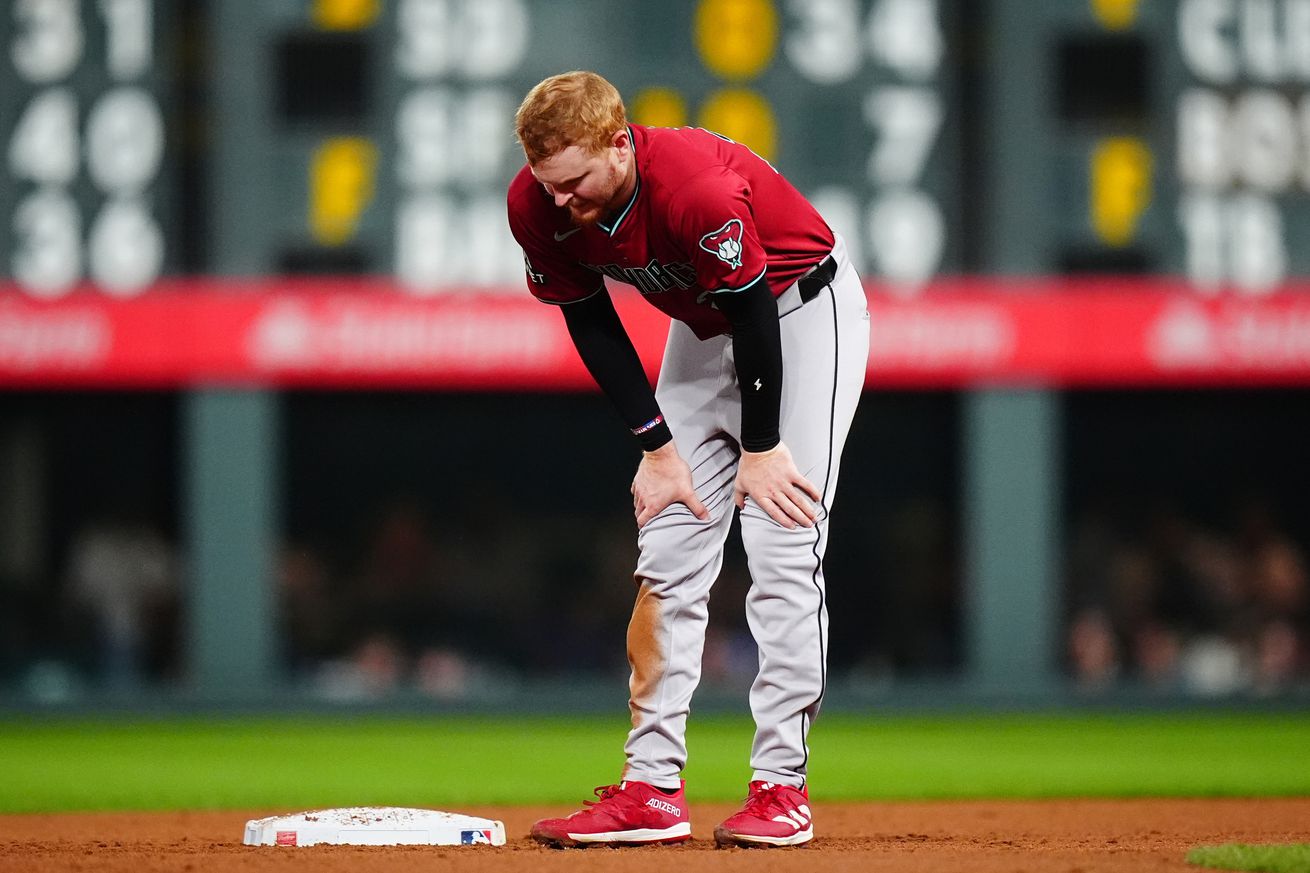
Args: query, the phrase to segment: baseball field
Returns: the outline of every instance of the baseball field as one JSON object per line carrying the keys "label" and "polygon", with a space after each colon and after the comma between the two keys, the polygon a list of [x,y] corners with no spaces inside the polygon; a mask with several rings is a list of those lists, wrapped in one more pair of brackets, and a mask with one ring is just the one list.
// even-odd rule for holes
{"label": "baseball field", "polygon": [[[751,726],[746,717],[692,716],[687,776],[694,839],[676,848],[554,850],[537,847],[525,837],[534,818],[571,811],[597,786],[617,778],[625,719],[516,716],[354,716],[301,718],[15,719],[0,721],[0,871],[201,871],[644,870],[674,864],[685,873],[704,870],[1062,871],[1201,870],[1186,860],[1196,846],[1310,844],[1310,713],[1197,713],[960,714],[913,717],[847,713],[825,716],[813,730],[811,780],[818,838],[808,847],[786,850],[714,850],[711,832],[744,793]],[[504,848],[246,847],[240,844],[246,819],[307,809],[363,805],[426,807],[503,819],[510,839]],[[1310,870],[1310,852],[1292,845],[1274,862],[1247,862],[1247,869]]]}

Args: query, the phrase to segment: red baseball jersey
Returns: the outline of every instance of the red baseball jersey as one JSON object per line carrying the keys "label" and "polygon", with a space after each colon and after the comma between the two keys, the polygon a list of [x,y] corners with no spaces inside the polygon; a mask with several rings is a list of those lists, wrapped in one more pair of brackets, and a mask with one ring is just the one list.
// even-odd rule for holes
{"label": "red baseball jersey", "polygon": [[729,321],[708,302],[708,291],[744,289],[764,274],[776,297],[833,250],[834,234],[812,205],[768,163],[746,147],[705,130],[693,128],[653,128],[630,124],[638,181],[630,202],[616,215],[588,228],[573,224],[567,207],[557,207],[526,165],[510,185],[508,198],[509,226],[524,251],[529,290],[541,301],[558,304],[580,301],[599,291],[603,275],[636,287],[657,308],[688,325],[702,340],[729,332]]}

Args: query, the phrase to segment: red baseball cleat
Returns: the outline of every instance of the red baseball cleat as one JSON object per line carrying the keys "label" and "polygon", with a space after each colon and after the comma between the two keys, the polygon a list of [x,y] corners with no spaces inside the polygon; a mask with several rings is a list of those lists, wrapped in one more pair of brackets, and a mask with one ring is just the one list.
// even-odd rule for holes
{"label": "red baseball cleat", "polygon": [[724,821],[715,829],[715,841],[718,846],[795,846],[804,844],[813,839],[812,817],[806,787],[797,788],[759,780],[750,782],[750,793],[741,811]]}
{"label": "red baseball cleat", "polygon": [[542,843],[557,847],[574,847],[592,845],[608,845],[612,846],[678,843],[690,838],[691,830],[683,783],[675,793],[666,793],[646,782],[626,781],[616,785],[595,788],[598,801],[584,801],[585,808],[565,818],[540,820],[531,829],[532,838]]}

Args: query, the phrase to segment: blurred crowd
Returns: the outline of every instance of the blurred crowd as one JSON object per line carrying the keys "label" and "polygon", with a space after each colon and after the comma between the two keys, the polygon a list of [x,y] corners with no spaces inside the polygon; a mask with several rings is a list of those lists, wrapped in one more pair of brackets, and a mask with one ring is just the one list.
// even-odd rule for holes
{"label": "blurred crowd", "polygon": [[[296,679],[330,698],[360,699],[408,689],[431,697],[458,699],[485,685],[502,686],[529,677],[587,675],[626,679],[626,628],[635,592],[636,546],[632,518],[624,513],[609,517],[514,515],[509,501],[490,501],[457,524],[439,523],[415,500],[398,500],[378,512],[360,548],[336,561],[324,558],[328,551],[301,544],[284,551],[281,575],[284,656]],[[856,682],[946,672],[958,665],[958,610],[949,513],[941,501],[917,499],[872,516],[854,513],[846,520],[851,547],[829,558],[830,609],[842,618],[834,624],[830,660],[833,671]],[[733,530],[713,593],[702,661],[702,686],[741,693],[754,680],[759,656],[746,622],[744,603],[751,581],[737,530]]]}
{"label": "blurred crowd", "polygon": [[1093,509],[1081,514],[1071,529],[1068,545],[1068,588],[1067,657],[1070,672],[1084,688],[1106,687],[1122,680],[1216,696],[1249,689],[1259,693],[1274,693],[1305,682],[1310,674],[1310,589],[1305,548],[1281,525],[1268,502],[1252,499],[1243,501],[1227,523],[1204,522],[1171,505],[1157,505],[1140,514]]}
{"label": "blurred crowd", "polygon": [[441,523],[417,500],[399,499],[381,508],[367,525],[361,542],[338,549],[303,542],[286,546],[279,566],[284,663],[296,680],[331,698],[370,698],[406,689],[440,698],[465,696],[481,685],[509,682],[520,676],[559,673],[613,673],[623,655],[623,628],[612,620],[631,606],[632,537],[625,526],[561,516],[514,517],[509,503],[464,514],[458,523]]}
{"label": "blurred crowd", "polygon": [[35,697],[54,700],[67,698],[87,686],[128,693],[144,686],[178,681],[181,667],[183,564],[176,546],[146,514],[128,508],[98,513],[73,535],[59,579],[9,578],[0,589],[0,667]]}
{"label": "blurred crowd", "polygon": [[[625,631],[636,588],[632,573],[637,551],[630,517],[604,519],[568,516],[516,518],[502,505],[472,515],[458,525],[439,525],[417,500],[401,500],[384,507],[373,523],[357,559],[334,563],[303,543],[285,549],[280,571],[283,659],[298,682],[331,699],[371,699],[404,690],[439,699],[461,699],[487,687],[503,688],[525,678],[560,676],[627,677]],[[728,558],[715,592],[716,604],[706,638],[703,681],[709,685],[744,687],[754,676],[757,653],[745,625],[742,605],[749,580],[742,554]]]}
{"label": "blurred crowd", "polygon": [[[450,522],[414,499],[394,498],[366,515],[353,539],[287,542],[278,559],[278,640],[281,665],[292,684],[326,700],[374,700],[401,693],[454,701],[542,676],[626,676],[625,629],[635,589],[631,577],[636,548],[628,516],[515,515],[511,501],[488,500]],[[1203,522],[1165,504],[1136,515],[1117,505],[1083,507],[1067,530],[1064,664],[1070,676],[1085,689],[1112,689],[1130,683],[1193,694],[1274,693],[1305,685],[1310,677],[1310,588],[1305,550],[1266,504],[1249,500],[1228,523]],[[73,537],[59,583],[42,593],[6,594],[3,621],[5,672],[36,696],[59,700],[85,687],[118,690],[181,682],[185,561],[162,531],[141,517],[106,515],[86,525]],[[848,546],[830,559],[831,669],[835,679],[856,684],[949,675],[962,666],[960,573],[954,515],[945,501],[922,497],[898,502],[862,516],[851,506],[846,519]],[[741,606],[750,581],[739,546],[732,543],[715,591],[704,657],[704,684],[741,690],[753,679],[757,655]]]}

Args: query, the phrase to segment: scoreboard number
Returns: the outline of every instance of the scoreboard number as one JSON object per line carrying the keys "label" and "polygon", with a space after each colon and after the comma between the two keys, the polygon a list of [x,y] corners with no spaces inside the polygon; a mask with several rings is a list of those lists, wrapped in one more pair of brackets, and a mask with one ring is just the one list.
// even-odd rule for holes
{"label": "scoreboard number", "polygon": [[789,0],[787,10],[798,26],[790,29],[784,44],[784,52],[792,66],[813,82],[826,85],[849,81],[858,71],[862,63],[857,4],[854,0]]}
{"label": "scoreboard number", "polygon": [[944,122],[944,112],[939,95],[929,87],[888,86],[875,89],[868,94],[864,104],[865,121],[877,132],[875,144],[869,156],[867,169],[870,180],[880,185],[913,185],[921,179],[932,149],[938,138]]}
{"label": "scoreboard number", "polygon": [[138,197],[116,197],[107,201],[99,212],[91,229],[89,241],[89,262],[91,278],[104,291],[114,296],[134,296],[161,275],[164,254],[164,241],[161,229],[144,202]]}
{"label": "scoreboard number", "polygon": [[940,208],[934,199],[921,191],[909,189],[889,190],[876,198],[870,205],[867,218],[868,233],[874,259],[882,276],[891,282],[891,290],[904,294],[916,291],[936,275],[945,248],[946,228]]}
{"label": "scoreboard number", "polygon": [[1191,81],[1178,95],[1176,106],[1177,177],[1182,189],[1177,212],[1188,276],[1203,294],[1228,286],[1247,294],[1272,293],[1293,273],[1304,271],[1304,244],[1287,237],[1304,235],[1307,193],[1310,189],[1310,38],[1310,0],[1178,0],[1176,40],[1179,58]]}
{"label": "scoreboard number", "polygon": [[395,52],[395,66],[404,77],[417,80],[429,80],[454,74],[477,80],[497,79],[517,70],[526,52],[529,36],[529,18],[523,0],[401,0],[398,8],[397,45]]}
{"label": "scoreboard number", "polygon": [[798,26],[789,32],[784,51],[794,67],[814,83],[830,85],[853,79],[861,69],[866,49],[870,58],[906,81],[927,82],[937,75],[945,53],[937,0],[874,0],[863,29],[860,25],[860,11],[856,0],[789,0],[787,10]]}
{"label": "scoreboard number", "polygon": [[[152,64],[152,10],[150,0],[99,0],[94,4],[103,24],[106,69],[91,77],[107,84],[100,93],[80,93],[68,80],[86,64],[87,29],[78,0],[14,0],[9,57],[29,93],[5,144],[9,177],[22,186],[10,222],[14,238],[8,271],[22,288],[37,297],[57,297],[67,292],[87,275],[106,292],[117,295],[137,294],[157,279],[163,269],[164,235],[149,206],[149,190],[159,175],[164,160],[164,120],[155,95],[134,81],[147,72]],[[100,202],[80,203],[74,193],[84,162],[87,176],[101,196]],[[95,213],[84,241],[84,210]],[[84,100],[90,107],[83,122],[79,115]]]}
{"label": "scoreboard number", "polygon": [[13,277],[33,296],[51,298],[59,296],[79,279],[82,271],[81,218],[77,205],[66,191],[59,187],[49,186],[37,190],[22,200],[16,208],[13,219],[16,248],[12,258]]}
{"label": "scoreboard number", "polygon": [[[938,0],[872,0],[866,15],[855,0],[791,0],[786,8],[793,23],[783,46],[788,60],[804,76],[818,85],[833,86],[856,79],[868,63],[875,81],[867,86],[860,107],[864,124],[872,133],[864,175],[871,191],[862,205],[832,185],[814,193],[824,212],[852,246],[856,263],[885,280],[898,293],[913,293],[938,274],[945,252],[948,227],[940,204],[925,188],[931,159],[946,122],[944,99],[936,81],[945,53]],[[868,251],[869,264],[863,264],[863,252]]]}
{"label": "scoreboard number", "polygon": [[867,32],[872,55],[904,78],[913,81],[928,81],[935,77],[943,59],[945,48],[939,25],[939,15],[936,0],[882,0],[875,4],[869,18]]}
{"label": "scoreboard number", "polygon": [[1286,278],[1288,267],[1281,212],[1269,198],[1251,193],[1228,195],[1191,191],[1183,195],[1178,208],[1178,219],[1184,235],[1187,274],[1199,292],[1208,294],[1217,292],[1230,282],[1238,290],[1251,295],[1270,291]]}
{"label": "scoreboard number", "polygon": [[150,0],[99,0],[99,7],[107,28],[107,66],[111,77],[120,81],[133,79],[142,75],[150,68],[152,59],[152,9]]}
{"label": "scoreboard number", "polygon": [[9,144],[8,157],[9,170],[13,177],[38,183],[63,186],[71,183],[77,176],[80,146],[77,125],[77,100],[71,90],[57,87],[44,90],[31,100],[16,124]]}
{"label": "scoreboard number", "polygon": [[44,84],[62,80],[76,68],[83,56],[85,37],[82,21],[78,12],[78,0],[16,0],[12,13],[17,29],[10,51],[11,58],[16,69],[26,82],[37,84]]}
{"label": "scoreboard number", "polygon": [[518,98],[502,79],[518,72],[528,55],[529,15],[525,0],[401,0],[398,8],[394,70],[402,85],[393,120],[396,146],[395,176],[399,195],[393,217],[393,271],[404,290],[421,295],[460,285],[509,286],[520,278],[521,257],[504,219],[504,171],[518,160],[512,121]]}
{"label": "scoreboard number", "polygon": [[102,191],[111,194],[131,194],[140,192],[154,180],[161,166],[164,146],[164,125],[160,110],[153,96],[140,87],[128,86],[110,90],[99,98],[88,115],[87,126],[86,159],[91,178]]}

